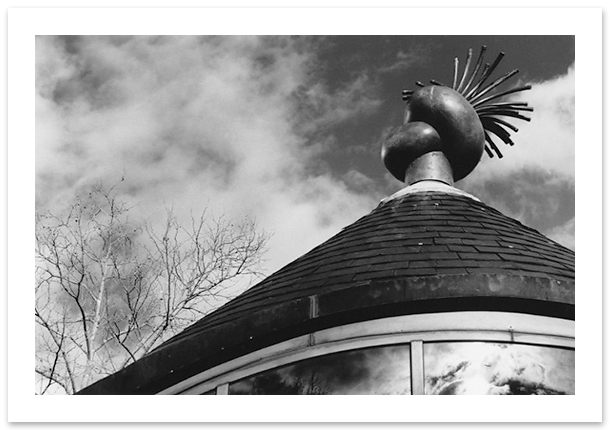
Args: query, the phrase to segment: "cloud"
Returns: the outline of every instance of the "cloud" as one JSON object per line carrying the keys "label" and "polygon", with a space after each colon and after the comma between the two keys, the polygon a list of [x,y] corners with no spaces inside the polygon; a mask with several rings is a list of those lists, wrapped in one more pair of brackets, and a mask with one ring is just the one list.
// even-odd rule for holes
{"label": "cloud", "polygon": [[574,217],[560,225],[556,226],[547,232],[547,236],[552,239],[556,241],[573,250],[575,250],[575,219]]}
{"label": "cloud", "polygon": [[574,179],[557,172],[543,170],[532,167],[526,167],[500,176],[488,178],[482,182],[469,184],[467,190],[508,216],[518,219],[523,223],[548,235],[561,227],[564,235],[555,235],[566,246],[573,245],[573,223],[571,233],[566,230],[566,224],[574,219],[575,207],[575,184]]}
{"label": "cloud", "polygon": [[527,115],[531,117],[531,122],[527,122],[518,120],[512,121],[519,129],[513,139],[516,143],[513,147],[509,147],[500,142],[499,146],[504,156],[501,160],[497,158],[489,159],[485,154],[476,170],[471,176],[480,180],[528,167],[544,171],[552,171],[573,178],[575,174],[574,153],[575,149],[575,69],[572,65],[565,74],[546,82],[532,82],[532,89],[521,93],[515,100],[526,101],[534,108],[534,112]]}
{"label": "cloud", "polygon": [[[350,78],[339,85],[329,85],[316,71],[320,66],[316,53],[323,39],[303,37],[120,37],[37,37],[36,45],[36,197],[38,209],[48,208],[70,201],[75,193],[101,180],[110,186],[124,177],[119,190],[135,207],[134,216],[159,221],[165,206],[172,206],[179,218],[207,207],[217,215],[255,218],[262,228],[275,233],[269,247],[268,272],[296,258],[375,207],[383,184],[394,190],[396,182],[387,173],[377,186],[357,169],[338,176],[324,159],[341,145],[333,134],[333,127],[367,118],[380,108],[379,83],[370,69],[354,70]],[[535,108],[532,122],[520,124],[515,147],[504,148],[505,160],[485,158],[471,176],[457,184],[489,204],[570,246],[573,242],[574,136],[574,67],[561,77],[537,84],[522,96]],[[388,70],[397,70],[424,59],[416,51],[399,52]],[[344,153],[356,151],[351,144]]]}
{"label": "cloud", "polygon": [[331,92],[327,84],[319,82],[309,86],[300,86],[294,96],[298,100],[299,114],[299,123],[295,124],[300,130],[315,131],[322,127],[335,126],[342,122],[355,119],[359,115],[372,113],[380,106],[381,100],[375,98],[372,89],[375,84],[369,74],[363,71],[352,81],[345,85],[340,86],[337,90]]}
{"label": "cloud", "polygon": [[429,58],[422,47],[414,48],[406,52],[402,50],[398,51],[394,60],[391,64],[379,67],[378,72],[381,73],[394,73],[403,72],[416,65],[428,63]]}
{"label": "cloud", "polygon": [[531,122],[512,121],[520,130],[514,136],[515,145],[511,147],[498,143],[504,157],[490,159],[484,154],[481,162],[470,176],[458,183],[459,187],[478,196],[486,203],[497,208],[507,215],[518,219],[525,224],[540,230],[544,234],[552,236],[561,243],[573,249],[574,239],[573,219],[575,211],[574,201],[575,181],[575,125],[574,121],[575,103],[575,69],[573,65],[565,74],[544,82],[532,83],[533,89],[518,96],[534,108]]}
{"label": "cloud", "polygon": [[333,145],[331,125],[368,116],[380,106],[370,78],[363,72],[333,89],[315,77],[317,39],[281,37],[229,37],[38,37],[36,44],[36,187],[38,208],[49,208],[70,200],[75,193],[101,180],[110,185],[125,177],[119,191],[135,206],[136,216],[157,221],[163,214],[163,206],[172,206],[178,217],[208,207],[214,213],[234,217],[253,216],[265,230],[275,232],[271,243],[268,266],[271,271],[294,259],[374,207],[376,201],[367,194],[347,187],[343,180],[320,168],[320,159]]}

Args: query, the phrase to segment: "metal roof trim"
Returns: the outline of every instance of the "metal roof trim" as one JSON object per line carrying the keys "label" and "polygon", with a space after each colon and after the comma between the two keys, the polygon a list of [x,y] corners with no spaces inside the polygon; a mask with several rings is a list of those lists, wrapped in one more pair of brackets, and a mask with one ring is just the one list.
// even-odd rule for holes
{"label": "metal roof trim", "polygon": [[474,200],[481,203],[481,200],[474,196],[464,191],[449,185],[443,182],[432,180],[425,180],[423,181],[417,182],[402,189],[390,196],[381,200],[382,204],[387,202],[404,196],[410,194],[424,192],[440,192],[450,194],[463,196]]}

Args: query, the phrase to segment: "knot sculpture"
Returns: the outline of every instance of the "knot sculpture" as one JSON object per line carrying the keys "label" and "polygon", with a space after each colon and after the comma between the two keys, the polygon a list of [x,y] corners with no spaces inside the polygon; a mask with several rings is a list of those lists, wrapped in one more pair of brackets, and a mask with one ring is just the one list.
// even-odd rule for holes
{"label": "knot sculpture", "polygon": [[517,87],[501,92],[489,93],[518,73],[516,69],[497,79],[488,85],[484,85],[503,58],[504,53],[500,52],[492,64],[487,63],[482,67],[486,46],[482,46],[479,56],[471,72],[473,50],[469,49],[465,66],[461,78],[459,78],[459,59],[455,57],[454,64],[453,85],[449,87],[435,80],[430,80],[431,85],[427,86],[418,81],[416,85],[420,87],[416,90],[403,90],[402,95],[407,104],[403,125],[392,130],[386,137],[382,146],[382,159],[387,169],[399,180],[405,181],[405,173],[413,162],[428,153],[442,153],[450,166],[454,182],[463,179],[476,167],[484,151],[492,158],[496,155],[502,159],[502,154],[491,137],[491,133],[508,145],[513,145],[509,131],[518,132],[517,128],[500,117],[509,117],[529,121],[521,112],[534,110],[525,102],[493,102],[498,99],[519,92],[531,89],[530,85]]}

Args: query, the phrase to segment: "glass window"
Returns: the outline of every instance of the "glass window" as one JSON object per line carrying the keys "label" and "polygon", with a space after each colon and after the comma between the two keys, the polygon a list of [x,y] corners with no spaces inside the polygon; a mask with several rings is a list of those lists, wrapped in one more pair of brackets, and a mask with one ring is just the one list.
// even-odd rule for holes
{"label": "glass window", "polygon": [[424,345],[425,394],[442,395],[479,394],[488,395],[545,395],[574,394],[575,355],[574,350],[537,346],[495,343],[471,342],[453,342],[449,343],[428,343]]}
{"label": "glass window", "polygon": [[393,345],[366,349],[354,350],[317,357],[267,371],[230,384],[229,395],[243,394],[310,395],[341,394],[410,394],[410,350],[408,345]]}

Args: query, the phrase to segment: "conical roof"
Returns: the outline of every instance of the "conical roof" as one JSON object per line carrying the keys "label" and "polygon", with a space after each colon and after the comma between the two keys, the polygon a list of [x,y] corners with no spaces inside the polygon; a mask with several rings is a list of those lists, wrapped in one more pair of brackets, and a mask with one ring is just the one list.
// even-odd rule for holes
{"label": "conical roof", "polygon": [[134,394],[155,393],[202,371],[257,350],[297,336],[333,326],[391,316],[448,311],[507,311],[574,319],[574,252],[455,188],[445,185],[424,186],[420,183],[410,187],[381,202],[377,208],[314,249],[270,276],[235,299],[208,315],[127,368],[83,390],[83,394],[123,393]]}

